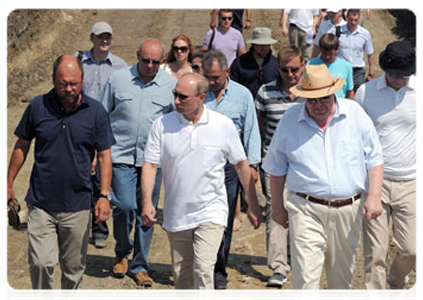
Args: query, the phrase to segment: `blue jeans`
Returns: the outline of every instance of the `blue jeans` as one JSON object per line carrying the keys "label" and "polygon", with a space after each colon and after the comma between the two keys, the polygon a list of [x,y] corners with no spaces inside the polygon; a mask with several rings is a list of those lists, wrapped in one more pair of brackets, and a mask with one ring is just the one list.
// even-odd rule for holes
{"label": "blue jeans", "polygon": [[[129,165],[121,164],[113,164],[113,174],[111,187],[112,203],[115,207],[113,211],[113,221],[114,237],[116,241],[115,252],[117,257],[128,257],[133,251],[133,259],[128,273],[136,274],[143,271],[148,271],[148,267],[147,258],[153,234],[153,227],[144,226],[141,217],[142,206],[141,179],[141,168]],[[160,169],[158,169],[155,182],[152,199],[153,205],[157,208],[160,192],[162,175]],[[134,240],[131,239],[130,235],[135,222],[135,231]]]}
{"label": "blue jeans", "polygon": [[240,184],[234,166],[228,163],[225,167],[225,184],[227,195],[228,205],[229,209],[228,214],[228,221],[227,226],[225,229],[221,244],[218,253],[214,271],[214,279],[215,283],[223,283],[225,286],[227,281],[227,276],[226,267],[228,259],[232,237],[234,217],[235,217],[236,206]]}

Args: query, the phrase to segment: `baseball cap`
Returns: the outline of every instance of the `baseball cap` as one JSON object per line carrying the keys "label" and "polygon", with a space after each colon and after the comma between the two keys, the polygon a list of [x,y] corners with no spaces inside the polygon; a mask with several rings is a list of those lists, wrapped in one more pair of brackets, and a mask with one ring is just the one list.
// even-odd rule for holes
{"label": "baseball cap", "polygon": [[112,35],[113,35],[113,31],[111,26],[108,23],[104,22],[99,22],[95,24],[94,25],[92,28],[92,34],[97,35],[99,35],[103,33],[108,33]]}

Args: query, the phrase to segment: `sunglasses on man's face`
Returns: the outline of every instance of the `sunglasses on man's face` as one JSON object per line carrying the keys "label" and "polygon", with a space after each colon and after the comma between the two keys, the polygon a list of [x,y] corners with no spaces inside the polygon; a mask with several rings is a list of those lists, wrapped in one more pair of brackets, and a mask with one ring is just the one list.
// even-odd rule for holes
{"label": "sunglasses on man's face", "polygon": [[175,53],[176,52],[180,51],[184,53],[188,51],[188,47],[186,46],[179,47],[177,46],[173,46],[172,49]]}
{"label": "sunglasses on man's face", "polygon": [[220,18],[224,21],[232,21],[233,17],[222,17]]}
{"label": "sunglasses on man's face", "polygon": [[192,70],[196,72],[200,70],[201,66],[202,65],[197,65],[193,64],[192,66]]}
{"label": "sunglasses on man's face", "polygon": [[151,60],[143,58],[141,58],[141,62],[145,64],[149,64],[152,63],[154,65],[159,65],[160,63],[160,61],[155,60]]}
{"label": "sunglasses on man's face", "polygon": [[331,98],[332,97],[328,96],[327,97],[311,99],[307,99],[306,102],[309,104],[313,105],[317,103],[317,101],[321,101],[319,102],[323,104],[331,100]]}
{"label": "sunglasses on man's face", "polygon": [[299,71],[300,67],[282,67],[280,68],[281,72],[285,73],[289,73],[287,72],[291,71],[291,73],[295,73]]}

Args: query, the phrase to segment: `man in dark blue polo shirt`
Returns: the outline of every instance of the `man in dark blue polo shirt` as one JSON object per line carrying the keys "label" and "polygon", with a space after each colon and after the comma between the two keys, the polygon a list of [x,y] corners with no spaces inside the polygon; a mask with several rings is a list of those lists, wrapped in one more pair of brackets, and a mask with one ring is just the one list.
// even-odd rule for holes
{"label": "man in dark blue polo shirt", "polygon": [[91,192],[91,164],[96,150],[98,152],[101,178],[101,194],[94,210],[99,222],[107,220],[110,214],[109,194],[112,169],[110,147],[115,143],[108,116],[101,104],[81,93],[83,77],[83,70],[77,58],[70,56],[61,56],[54,62],[53,73],[54,89],[44,95],[36,97],[30,102],[15,132],[18,139],[12,154],[7,177],[8,200],[16,201],[13,188],[14,181],[29,151],[32,139],[35,139],[34,162],[30,180],[30,186],[25,200],[29,207],[28,220],[28,256],[32,286],[35,289],[52,289],[54,285],[54,268],[59,260],[62,273],[61,284],[62,289],[75,289],[80,287],[85,268],[90,224]]}

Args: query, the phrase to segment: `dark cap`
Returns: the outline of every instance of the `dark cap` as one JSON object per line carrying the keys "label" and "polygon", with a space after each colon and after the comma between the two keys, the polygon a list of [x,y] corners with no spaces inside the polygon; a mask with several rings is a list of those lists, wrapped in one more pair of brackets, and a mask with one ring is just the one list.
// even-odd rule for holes
{"label": "dark cap", "polygon": [[396,41],[387,45],[386,49],[380,53],[379,58],[379,63],[384,72],[389,74],[401,76],[410,76],[416,72],[416,56],[415,51],[411,43],[407,41]]}

